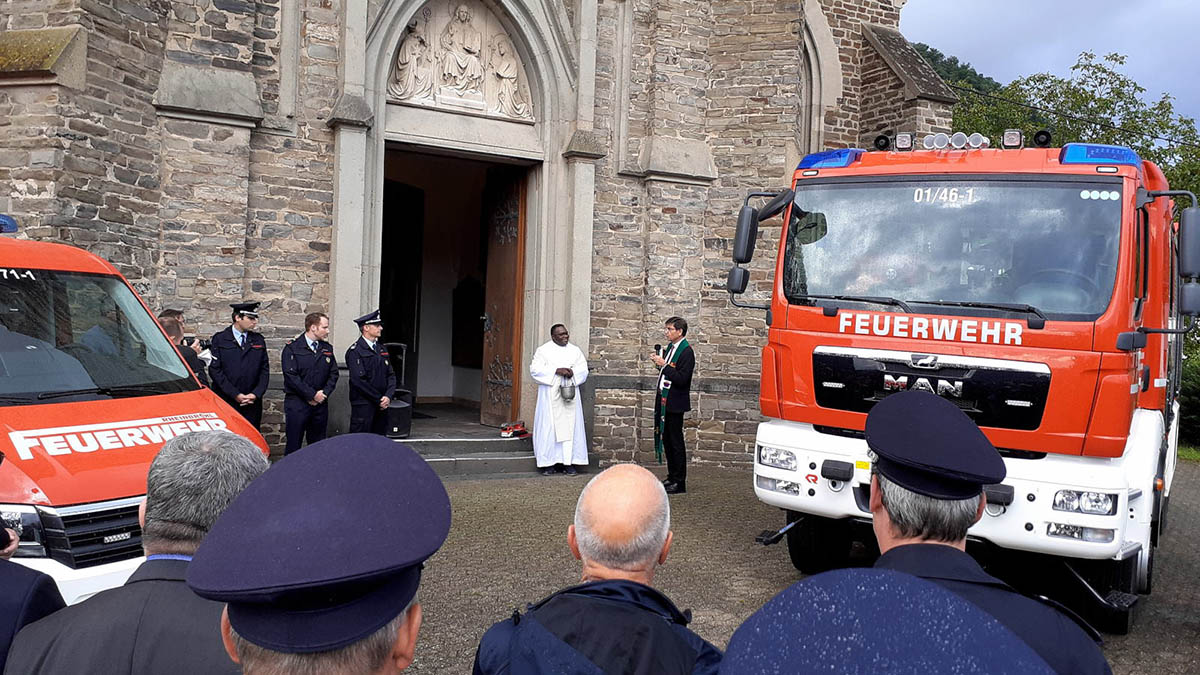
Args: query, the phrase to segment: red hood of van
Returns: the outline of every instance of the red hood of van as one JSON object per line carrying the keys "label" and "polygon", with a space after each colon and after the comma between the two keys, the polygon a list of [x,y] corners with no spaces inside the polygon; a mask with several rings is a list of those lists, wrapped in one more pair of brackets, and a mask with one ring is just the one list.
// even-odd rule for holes
{"label": "red hood of van", "polygon": [[148,466],[165,441],[177,435],[198,430],[225,429],[245,436],[268,453],[264,439],[246,420],[206,388],[198,391],[164,395],[95,401],[0,407],[0,451],[5,456],[0,465],[0,503],[35,504],[63,506],[116,499],[145,494]]}

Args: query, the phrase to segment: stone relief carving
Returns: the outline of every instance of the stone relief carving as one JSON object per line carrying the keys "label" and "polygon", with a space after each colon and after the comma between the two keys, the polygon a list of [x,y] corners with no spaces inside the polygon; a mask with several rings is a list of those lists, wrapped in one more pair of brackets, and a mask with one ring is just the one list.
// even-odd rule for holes
{"label": "stone relief carving", "polygon": [[388,98],[396,102],[455,110],[467,110],[490,116],[532,121],[534,116],[525,69],[512,40],[489,9],[477,0],[435,0],[426,5],[408,25],[398,47],[387,85]]}

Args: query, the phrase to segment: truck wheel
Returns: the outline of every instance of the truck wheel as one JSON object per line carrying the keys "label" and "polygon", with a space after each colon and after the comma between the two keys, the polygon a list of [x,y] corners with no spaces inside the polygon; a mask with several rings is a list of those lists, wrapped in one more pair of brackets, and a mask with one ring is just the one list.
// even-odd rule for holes
{"label": "truck wheel", "polygon": [[1152,591],[1155,551],[1157,547],[1151,543],[1143,549],[1139,556],[1136,572],[1137,589],[1140,594],[1150,594]]}
{"label": "truck wheel", "polygon": [[804,574],[814,574],[845,566],[848,562],[852,543],[848,521],[831,519],[789,511],[787,515],[788,523],[799,520],[787,533],[788,548],[791,561],[795,568]]}

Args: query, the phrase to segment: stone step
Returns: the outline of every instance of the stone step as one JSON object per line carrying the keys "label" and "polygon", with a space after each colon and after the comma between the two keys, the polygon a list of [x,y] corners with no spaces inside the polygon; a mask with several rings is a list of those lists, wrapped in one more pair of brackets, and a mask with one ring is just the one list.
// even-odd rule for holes
{"label": "stone step", "polygon": [[537,468],[533,452],[510,451],[508,452],[479,452],[457,455],[452,453],[430,452],[421,452],[422,455],[439,476],[444,478],[459,477],[468,477],[475,478],[493,475],[505,475],[522,474],[535,475]]}
{"label": "stone step", "polygon": [[440,455],[467,456],[483,454],[522,452],[532,457],[533,449],[531,437],[527,436],[523,438],[451,438],[395,439],[400,443],[406,444],[422,455],[435,454]]}

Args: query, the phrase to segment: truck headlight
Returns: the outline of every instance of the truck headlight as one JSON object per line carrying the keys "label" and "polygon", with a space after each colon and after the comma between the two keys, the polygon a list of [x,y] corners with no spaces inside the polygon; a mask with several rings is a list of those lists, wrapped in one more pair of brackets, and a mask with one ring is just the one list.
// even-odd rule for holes
{"label": "truck headlight", "polygon": [[756,476],[757,486],[766,490],[778,492],[795,496],[799,496],[801,488],[799,484],[791,481],[781,480],[761,476]]}
{"label": "truck headlight", "polygon": [[0,508],[0,520],[4,526],[17,532],[19,544],[14,557],[21,558],[26,557],[30,558],[47,556],[44,536],[39,515],[33,506],[25,505],[14,505],[2,504]]}
{"label": "truck headlight", "polygon": [[1092,528],[1075,525],[1056,523],[1049,523],[1047,527],[1047,534],[1051,536],[1075,539],[1095,543],[1109,543],[1113,541],[1115,536],[1115,531],[1111,529]]}
{"label": "truck headlight", "polygon": [[1117,495],[1090,491],[1060,490],[1055,495],[1053,502],[1053,510],[1101,515],[1111,515],[1115,513],[1117,504]]}
{"label": "truck headlight", "polygon": [[759,446],[759,462],[764,465],[787,470],[792,471],[796,470],[796,456],[792,451],[769,447],[770,446]]}

